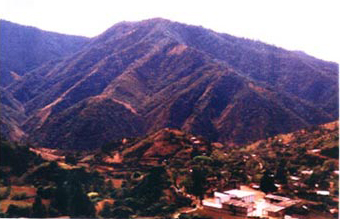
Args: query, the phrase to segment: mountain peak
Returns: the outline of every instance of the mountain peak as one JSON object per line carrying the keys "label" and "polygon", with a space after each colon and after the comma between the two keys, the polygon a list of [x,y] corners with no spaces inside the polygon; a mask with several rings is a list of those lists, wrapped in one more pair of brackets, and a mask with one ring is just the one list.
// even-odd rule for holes
{"label": "mountain peak", "polygon": [[323,123],[336,119],[338,114],[338,70],[328,63],[303,56],[259,42],[222,34],[197,26],[187,25],[161,18],[154,18],[136,22],[122,22],[115,25],[99,36],[95,38],[80,51],[58,62],[36,69],[8,88],[10,93],[21,102],[29,119],[22,125],[31,142],[52,147],[87,148],[101,145],[112,139],[141,135],[167,127],[180,129],[215,140],[227,143],[241,144],[281,133],[293,131],[310,125]]}
{"label": "mountain peak", "polygon": [[140,22],[144,22],[157,23],[165,23],[174,22],[172,21],[171,20],[160,17],[156,17],[154,18],[146,19]]}

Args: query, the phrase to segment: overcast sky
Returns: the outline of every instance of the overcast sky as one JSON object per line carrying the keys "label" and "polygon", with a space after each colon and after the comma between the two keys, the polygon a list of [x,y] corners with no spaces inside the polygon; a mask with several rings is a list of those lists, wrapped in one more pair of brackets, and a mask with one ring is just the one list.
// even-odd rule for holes
{"label": "overcast sky", "polygon": [[203,1],[197,0],[169,0],[165,1],[159,0],[0,0],[0,18],[21,24],[30,25],[43,29],[57,32],[91,37],[99,34],[116,23],[122,21],[136,21],[156,17],[161,17],[176,21],[205,27],[216,31],[257,40],[272,44],[291,50],[300,50],[319,58],[340,63],[339,48],[340,33],[339,26],[340,17],[339,13],[340,0],[207,0]]}

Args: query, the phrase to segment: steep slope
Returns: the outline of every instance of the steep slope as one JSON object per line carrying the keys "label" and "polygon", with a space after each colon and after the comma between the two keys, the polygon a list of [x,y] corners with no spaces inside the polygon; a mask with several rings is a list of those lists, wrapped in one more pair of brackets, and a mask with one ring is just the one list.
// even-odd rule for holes
{"label": "steep slope", "polygon": [[58,116],[48,118],[45,123],[34,130],[31,135],[31,140],[39,145],[47,145],[50,147],[54,147],[64,149],[72,148],[73,149],[94,149],[113,139],[119,139],[125,137],[139,136],[144,133],[143,121],[141,117],[131,112],[123,106],[109,99],[89,98],[89,99],[82,101],[59,114]]}
{"label": "steep slope", "polygon": [[[337,114],[337,102],[333,102],[338,95],[337,81],[338,73],[336,64],[318,60],[314,62],[312,58],[301,56],[291,52],[261,43],[220,34],[199,27],[195,27],[160,19],[153,19],[140,22],[123,22],[115,25],[104,33],[94,39],[79,52],[63,60],[46,63],[23,77],[21,81],[13,83],[7,90],[25,106],[26,112],[30,117],[24,126],[31,141],[50,146],[81,148],[103,143],[111,137],[113,138],[150,132],[166,127],[177,128],[205,136],[212,140],[218,140],[234,144],[241,144],[281,133],[293,131],[314,124],[318,124],[334,120]],[[91,109],[95,111],[106,108],[107,104],[94,104],[93,98],[109,104],[108,110],[118,110],[119,120],[108,118],[110,112],[98,114],[94,117],[88,114],[77,115],[81,109]],[[110,131],[110,125],[104,125],[102,129],[96,130],[97,135],[87,138],[95,129],[78,129],[73,127],[82,127],[88,115],[93,127],[99,127],[103,121],[111,121],[115,126]],[[132,127],[128,118],[132,115],[136,116],[141,123],[142,128],[137,130],[125,128],[121,135],[114,135],[121,127],[115,125],[119,121],[126,127]],[[234,56],[240,56],[240,62],[233,61]],[[316,92],[324,99],[315,99]],[[315,84],[319,84],[323,88],[318,90]],[[104,133],[111,133],[101,140]]]}
{"label": "steep slope", "polygon": [[332,103],[332,110],[324,106],[330,98],[338,98],[338,77],[339,67],[337,63],[327,62],[317,59],[300,52],[293,52],[259,42],[231,36],[227,34],[222,34],[198,27],[194,26],[187,26],[177,23],[168,24],[169,31],[175,31],[181,35],[175,35],[185,44],[196,49],[204,52],[217,59],[227,63],[241,74],[255,80],[275,86],[276,88],[308,101],[318,107],[322,107],[327,111],[333,114],[334,118],[338,118],[338,110],[333,110],[338,107],[336,102]]}
{"label": "steep slope", "polygon": [[1,92],[0,101],[1,102],[0,109],[0,131],[1,135],[9,140],[14,141],[18,141],[25,136],[25,134],[21,127],[21,123],[25,121],[26,117],[24,108],[22,104],[14,98],[11,94],[2,88],[0,88],[0,94]]}
{"label": "steep slope", "polygon": [[3,20],[0,20],[0,53],[2,54],[0,57],[0,73],[1,77],[0,86],[6,87],[7,86],[14,81],[20,80],[23,75],[29,71],[48,61],[64,57],[80,49],[84,44],[88,42],[88,39],[84,37],[72,36],[43,31],[33,27],[24,26]]}

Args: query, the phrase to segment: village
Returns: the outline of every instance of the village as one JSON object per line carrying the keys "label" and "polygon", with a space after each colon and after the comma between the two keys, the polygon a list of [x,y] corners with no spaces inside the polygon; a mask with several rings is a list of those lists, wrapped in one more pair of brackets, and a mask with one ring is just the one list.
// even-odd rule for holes
{"label": "village", "polygon": [[[287,176],[286,182],[282,184],[273,182],[275,187],[275,191],[266,193],[261,190],[259,183],[251,182],[246,184],[238,180],[231,180],[226,187],[221,187],[221,181],[214,177],[208,177],[207,182],[209,189],[204,195],[204,199],[200,201],[197,197],[188,194],[185,188],[178,189],[172,186],[176,193],[182,194],[191,199],[195,206],[192,208],[183,208],[176,212],[173,217],[177,218],[182,214],[197,214],[217,219],[250,218],[282,219],[313,218],[313,213],[318,207],[321,199],[326,200],[333,200],[334,203],[338,203],[337,192],[336,188],[333,182],[329,182],[328,189],[323,185],[315,184],[311,186],[306,185],[304,182],[314,174],[314,169],[304,169],[292,175]],[[112,157],[108,156],[103,158],[103,164],[97,168],[103,173],[113,173],[121,168],[120,164],[122,160],[121,156],[116,153]],[[241,156],[244,161],[251,160],[257,162],[260,169],[263,169],[261,156],[261,152],[258,151],[251,154]],[[42,155],[47,159],[54,160],[53,150],[49,152],[44,149],[30,149]],[[311,149],[305,151],[309,156],[323,159],[327,158],[321,154],[321,149]],[[159,158],[153,157],[144,157],[138,161],[146,164],[159,165]],[[191,135],[189,140],[194,147],[201,148],[206,143],[195,136]],[[335,219],[338,214],[338,208],[334,207],[328,210],[325,214],[321,214],[319,218],[327,218],[332,215]],[[337,178],[340,172],[336,169],[329,171],[333,178]],[[115,182],[121,183],[122,179],[111,179]],[[278,138],[277,137],[276,141],[283,144],[282,139]],[[307,191],[302,193],[309,197],[303,198],[301,191]],[[167,160],[162,160],[162,165],[166,165]],[[123,144],[127,144],[127,139],[123,139]],[[310,197],[315,197],[313,201],[309,201]],[[204,150],[199,154],[206,155]],[[87,165],[81,162],[77,165]],[[214,147],[221,147],[215,143]],[[98,205],[103,205],[105,201],[103,203],[99,202]],[[275,177],[272,173],[270,177]],[[293,190],[293,195],[289,192]],[[112,169],[111,165],[115,166]]]}
{"label": "village", "polygon": [[[336,184],[339,176],[339,171],[335,165],[339,162],[335,159],[331,159],[323,155],[321,149],[311,149],[302,151],[307,154],[308,159],[313,160],[317,163],[320,160],[329,160],[324,162],[323,172],[328,174],[332,181],[328,183],[321,183],[322,179],[314,180],[319,173],[319,169],[308,169],[302,168],[294,173],[284,177],[281,183],[272,181],[274,189],[271,191],[264,191],[259,184],[253,182],[241,185],[238,181],[232,181],[226,189],[216,188],[211,190],[203,200],[197,212],[212,218],[221,219],[246,218],[283,219],[314,218],[338,218],[338,192]],[[292,134],[275,137],[267,142],[272,145],[276,143],[286,148],[290,146],[287,142],[291,142]],[[245,161],[251,159],[255,160],[259,165],[261,170],[263,167],[260,150],[256,153],[241,156]],[[326,209],[325,203],[332,203],[333,207]],[[211,178],[207,180],[216,185],[216,179]],[[271,172],[270,176],[273,180],[275,175]],[[315,210],[320,210],[325,212],[325,214],[320,213]],[[320,206],[320,201],[326,202]],[[305,146],[312,147],[310,144]],[[302,131],[303,135],[306,132]]]}
{"label": "village", "polygon": [[[22,178],[13,178],[13,186],[2,187],[2,193],[9,193],[1,202],[1,211],[13,214],[13,205],[28,209],[39,195],[43,195],[42,202],[47,209],[54,207],[57,199],[50,194],[60,187],[53,181],[60,178],[45,180],[39,172],[57,173],[65,178],[69,173],[85,175],[95,182],[84,193],[95,208],[95,215],[99,217],[110,217],[118,213],[134,218],[162,218],[167,217],[183,219],[203,218],[208,219],[240,219],[244,218],[261,219],[321,219],[338,218],[338,180],[339,174],[337,158],[332,155],[333,147],[337,148],[336,135],[332,132],[321,139],[308,141],[300,137],[306,135],[310,139],[317,136],[318,130],[303,134],[299,133],[276,137],[241,148],[228,148],[217,142],[209,143],[204,138],[172,129],[165,129],[137,141],[124,139],[111,143],[94,152],[73,153],[55,149],[31,147],[26,150],[43,162],[39,166],[35,165],[26,170]],[[52,216],[68,216],[69,214],[61,212]],[[159,200],[151,202],[154,195],[158,195]],[[21,198],[20,193],[27,193]],[[325,146],[319,147],[322,142]],[[148,205],[143,203],[149,201]]]}

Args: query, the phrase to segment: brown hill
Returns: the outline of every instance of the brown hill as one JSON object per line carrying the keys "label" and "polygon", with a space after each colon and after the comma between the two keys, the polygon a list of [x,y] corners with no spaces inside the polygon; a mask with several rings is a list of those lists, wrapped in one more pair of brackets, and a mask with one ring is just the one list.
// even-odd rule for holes
{"label": "brown hill", "polygon": [[[115,25],[104,33],[95,38],[79,52],[61,61],[50,62],[25,75],[22,80],[11,85],[7,90],[24,105],[26,114],[30,117],[23,127],[29,135],[29,140],[46,146],[77,148],[84,148],[103,143],[110,138],[117,138],[151,132],[165,127],[178,128],[216,140],[236,144],[241,144],[275,135],[334,120],[338,113],[337,101],[338,93],[338,64],[326,62],[258,42],[234,37],[198,27],[190,26],[161,19],[152,19],[140,22],[123,22]],[[80,115],[79,111],[94,112],[103,112],[91,114],[85,113]],[[141,122],[135,123],[134,117]],[[79,128],[89,126],[93,128]]]}
{"label": "brown hill", "polygon": [[135,163],[136,162],[143,164],[156,164],[156,165],[169,159],[174,159],[189,160],[196,155],[203,153],[211,153],[211,146],[209,142],[202,138],[198,138],[192,135],[179,130],[165,128],[167,129],[162,129],[145,137],[138,141],[131,144],[126,145],[120,153],[125,163],[131,162]]}

